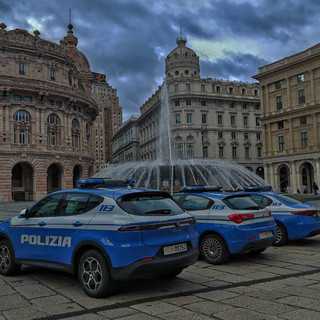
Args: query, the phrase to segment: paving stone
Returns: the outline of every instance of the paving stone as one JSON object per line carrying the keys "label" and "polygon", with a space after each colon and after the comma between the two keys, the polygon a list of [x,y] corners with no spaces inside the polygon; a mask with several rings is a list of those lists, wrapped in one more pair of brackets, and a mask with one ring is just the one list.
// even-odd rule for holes
{"label": "paving stone", "polygon": [[31,306],[32,307],[26,307],[17,309],[13,309],[6,311],[3,312],[3,316],[4,315],[6,319],[11,320],[15,320],[34,319],[39,318],[47,316],[47,314],[40,310],[36,308]]}
{"label": "paving stone", "polygon": [[159,317],[152,316],[144,313],[138,313],[136,314],[135,314],[119,318],[119,320],[121,319],[122,320],[150,320],[159,319]]}
{"label": "paving stone", "polygon": [[279,300],[278,301],[278,302],[293,306],[299,307],[312,310],[315,311],[320,311],[320,307],[319,300],[317,300],[312,297],[311,298],[307,298],[299,296],[290,296],[288,297],[283,298]]}
{"label": "paving stone", "polygon": [[303,309],[297,310],[283,314],[281,316],[282,319],[295,320],[320,320],[320,313],[315,311],[307,310]]}
{"label": "paving stone", "polygon": [[232,305],[238,307],[247,309],[262,313],[269,315],[279,315],[279,314],[292,311],[294,308],[291,307],[280,303],[255,298],[244,295],[243,296],[239,296],[234,298],[228,299],[228,305]]}
{"label": "paving stone", "polygon": [[10,285],[1,285],[0,288],[0,296],[6,295],[17,294],[17,290],[16,292]]}
{"label": "paving stone", "polygon": [[133,304],[132,308],[143,312],[149,314],[154,315],[158,315],[164,313],[176,311],[180,310],[181,308],[177,306],[161,301],[154,301],[156,302],[151,302],[134,305]]}
{"label": "paving stone", "polygon": [[197,296],[204,299],[215,301],[219,301],[231,298],[239,295],[236,293],[230,292],[226,290],[214,290],[216,291],[211,291],[209,292],[196,294],[196,296]]}
{"label": "paving stone", "polygon": [[287,286],[289,287],[287,287],[278,289],[278,291],[282,292],[295,296],[307,297],[307,298],[311,297],[319,301],[320,299],[319,290],[313,289],[312,289],[309,287]]}
{"label": "paving stone", "polygon": [[29,299],[33,299],[35,298],[48,296],[57,294],[55,292],[41,284],[34,284],[30,285],[22,286],[17,287],[17,291],[18,291]]}
{"label": "paving stone", "polygon": [[135,309],[131,308],[116,308],[118,309],[107,310],[99,312],[98,313],[98,314],[108,318],[109,319],[117,319],[126,316],[132,315],[138,313],[139,313],[139,311]]}
{"label": "paving stone", "polygon": [[273,273],[266,272],[267,270],[263,271],[252,272],[246,276],[252,280],[266,280],[271,278],[275,278],[273,277],[277,276]]}
{"label": "paving stone", "polygon": [[243,294],[260,299],[270,300],[274,300],[288,296],[288,294],[279,292],[272,290],[254,289],[254,288],[250,286],[248,287],[242,286],[240,287],[232,288],[228,289],[228,291],[233,292],[235,292],[239,294]]}
{"label": "paving stone", "polygon": [[64,318],[62,319],[69,320],[105,320],[110,319],[103,316],[96,314],[86,314],[84,315],[72,317]]}
{"label": "paving stone", "polygon": [[169,320],[182,320],[180,319],[187,320],[207,320],[218,319],[218,318],[210,316],[211,317],[204,315],[195,313],[184,309],[185,310],[181,310],[163,314],[158,315],[159,318]]}
{"label": "paving stone", "polygon": [[2,279],[7,283],[8,283],[16,288],[19,286],[23,286],[28,285],[38,284],[39,282],[26,275],[16,275],[18,276],[3,277]]}
{"label": "paving stone", "polygon": [[28,307],[30,306],[30,303],[18,294],[14,294],[16,295],[1,296],[0,299],[0,311],[15,309],[19,308]]}
{"label": "paving stone", "polygon": [[179,306],[181,306],[197,302],[204,301],[204,300],[194,295],[189,295],[191,296],[182,296],[175,298],[166,299],[162,300],[162,301],[173,304]]}
{"label": "paving stone", "polygon": [[231,283],[236,283],[234,284],[241,282],[249,281],[253,280],[249,277],[251,277],[251,274],[247,274],[246,276],[242,276],[231,274],[226,273],[222,275],[216,277],[217,280],[223,281]]}
{"label": "paving stone", "polygon": [[227,320],[231,320],[229,319],[236,320],[276,320],[281,318],[277,318],[279,317],[259,313],[251,310],[244,309],[238,308],[233,308],[235,309],[228,310],[220,313],[216,313],[215,316],[216,317],[220,319]]}
{"label": "paving stone", "polygon": [[298,271],[287,269],[288,268],[283,268],[272,266],[273,267],[269,267],[263,271],[267,271],[269,273],[273,273],[275,275],[283,275],[296,274],[297,272]]}
{"label": "paving stone", "polygon": [[303,287],[318,283],[316,282],[318,281],[312,280],[304,279],[300,277],[299,278],[295,277],[291,278],[290,278],[279,280],[278,279],[278,283],[282,283],[286,285],[297,286],[301,286]]}
{"label": "paving stone", "polygon": [[223,287],[227,285],[230,285],[230,282],[228,282],[217,280],[212,280],[214,281],[207,282],[206,285],[207,287],[214,288],[218,288]]}
{"label": "paving stone", "polygon": [[61,304],[48,306],[44,306],[43,309],[46,313],[51,314],[49,315],[61,314],[78,311],[85,309],[83,308],[77,304],[72,302],[69,303]]}
{"label": "paving stone", "polygon": [[64,304],[70,302],[70,300],[63,296],[59,295],[53,295],[55,296],[50,296],[42,298],[39,298],[31,300],[32,303],[40,307],[43,307],[53,305]]}
{"label": "paving stone", "polygon": [[200,275],[193,273],[189,272],[185,272],[180,278],[182,278],[184,280],[192,282],[197,284],[201,284],[205,285],[208,282],[212,280],[211,278]]}
{"label": "paving stone", "polygon": [[41,272],[33,273],[32,276],[35,279],[44,284],[50,288],[54,290],[59,288],[63,288],[67,286],[74,285],[78,283],[78,280],[76,276],[61,272],[52,272],[45,270],[41,270]]}
{"label": "paving stone", "polygon": [[208,316],[215,315],[216,313],[224,311],[233,308],[231,305],[213,301],[203,301],[205,302],[200,302],[187,305],[183,307],[198,314],[204,314]]}
{"label": "paving stone", "polygon": [[318,269],[316,269],[313,267],[302,265],[294,265],[292,264],[285,267],[287,269],[303,272],[312,271],[318,271]]}

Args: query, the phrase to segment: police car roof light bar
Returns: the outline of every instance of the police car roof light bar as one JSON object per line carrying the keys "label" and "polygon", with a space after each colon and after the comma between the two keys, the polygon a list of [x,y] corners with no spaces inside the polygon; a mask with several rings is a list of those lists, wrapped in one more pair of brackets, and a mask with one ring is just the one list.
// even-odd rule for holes
{"label": "police car roof light bar", "polygon": [[272,191],[272,186],[245,186],[244,189],[244,191],[258,192],[267,191]]}
{"label": "police car roof light bar", "polygon": [[185,186],[181,188],[179,192],[208,192],[212,191],[217,192],[222,192],[222,187],[220,186]]}
{"label": "police car roof light bar", "polygon": [[77,181],[77,187],[80,188],[94,188],[113,187],[134,187],[134,185],[135,181],[133,179],[119,180],[97,178],[93,179],[81,179]]}

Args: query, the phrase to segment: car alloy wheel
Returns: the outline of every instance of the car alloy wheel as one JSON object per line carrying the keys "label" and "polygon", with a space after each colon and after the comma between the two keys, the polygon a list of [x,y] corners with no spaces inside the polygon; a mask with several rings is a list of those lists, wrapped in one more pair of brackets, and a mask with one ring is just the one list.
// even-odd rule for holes
{"label": "car alloy wheel", "polygon": [[276,240],[274,244],[276,246],[281,246],[285,244],[288,240],[287,232],[283,225],[278,222],[276,222],[277,226],[276,236]]}
{"label": "car alloy wheel", "polygon": [[1,241],[0,242],[0,274],[5,275],[13,275],[17,273],[20,269],[21,265],[15,263],[14,260],[14,254],[11,245],[8,240],[3,240]]}
{"label": "car alloy wheel", "polygon": [[230,255],[226,244],[222,237],[216,234],[208,234],[202,239],[200,247],[201,253],[204,259],[208,262],[214,264],[221,264],[227,261]]}
{"label": "car alloy wheel", "polygon": [[82,274],[81,276],[83,280],[84,285],[90,290],[93,291],[97,291],[101,285],[102,281],[103,278],[101,265],[99,263],[95,258],[90,257],[83,261],[82,268]]}

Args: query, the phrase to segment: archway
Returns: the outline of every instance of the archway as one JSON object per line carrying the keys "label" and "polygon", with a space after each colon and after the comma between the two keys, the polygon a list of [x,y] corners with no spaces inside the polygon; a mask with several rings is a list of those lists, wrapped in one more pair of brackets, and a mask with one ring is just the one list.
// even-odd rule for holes
{"label": "archway", "polygon": [[47,171],[47,193],[49,193],[57,191],[62,189],[62,168],[59,164],[55,163],[54,163],[50,165]]}
{"label": "archway", "polygon": [[77,181],[82,177],[82,169],[80,165],[76,165],[73,170],[73,188],[76,188]]}
{"label": "archway", "polygon": [[264,178],[264,168],[262,167],[258,167],[256,170],[256,174],[262,178],[263,180]]}
{"label": "archway", "polygon": [[302,181],[302,185],[306,187],[304,191],[306,193],[312,193],[312,185],[314,181],[314,172],[312,164],[308,162],[305,162],[301,167],[301,173]]}
{"label": "archway", "polygon": [[12,178],[11,182],[12,190],[12,201],[33,201],[33,187],[34,171],[31,165],[25,162],[22,162],[15,165],[12,170]]}
{"label": "archway", "polygon": [[281,168],[279,170],[279,181],[280,189],[282,192],[286,192],[287,191],[287,187],[291,184],[289,184],[289,179],[290,175],[289,174],[289,170],[287,166],[281,166]]}

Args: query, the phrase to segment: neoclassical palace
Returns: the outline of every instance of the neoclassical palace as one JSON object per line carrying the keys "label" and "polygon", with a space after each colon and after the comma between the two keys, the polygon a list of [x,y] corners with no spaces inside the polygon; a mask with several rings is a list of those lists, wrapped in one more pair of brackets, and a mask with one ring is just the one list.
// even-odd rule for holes
{"label": "neoclassical palace", "polygon": [[259,73],[252,77],[260,81],[262,116],[261,120],[263,128],[264,163],[266,179],[270,184],[284,191],[290,188],[292,192],[312,192],[313,181],[320,185],[320,78],[320,43],[303,51],[259,68]]}
{"label": "neoclassical palace", "polygon": [[[244,166],[263,177],[262,156],[262,141],[260,119],[260,101],[258,84],[235,81],[231,81],[200,77],[200,71],[199,58],[195,52],[186,46],[186,39],[181,37],[176,40],[178,46],[169,53],[165,61],[165,81],[170,112],[168,123],[171,129],[171,151],[173,159],[206,158],[210,159],[218,158],[235,162]],[[139,160],[154,160],[159,158],[159,150],[169,147],[164,143],[159,143],[160,119],[165,111],[161,108],[163,85],[140,107],[141,115],[133,117],[123,124],[113,138],[113,162],[118,163]]]}
{"label": "neoclassical palace", "polygon": [[18,29],[7,31],[5,23],[0,23],[0,177],[0,201],[29,200],[37,200],[50,192],[64,188],[72,188],[79,177],[87,177],[91,175],[93,163],[92,150],[92,123],[97,114],[98,110],[96,103],[91,97],[91,82],[92,76],[89,64],[84,54],[77,49],[78,40],[73,33],[73,26],[69,24],[67,35],[57,44],[40,38],[40,32],[36,30],[33,35],[22,29]]}

